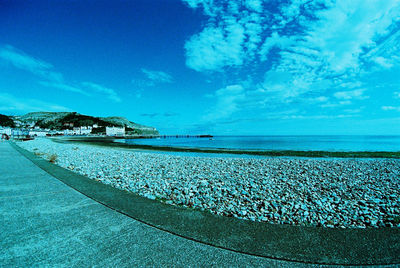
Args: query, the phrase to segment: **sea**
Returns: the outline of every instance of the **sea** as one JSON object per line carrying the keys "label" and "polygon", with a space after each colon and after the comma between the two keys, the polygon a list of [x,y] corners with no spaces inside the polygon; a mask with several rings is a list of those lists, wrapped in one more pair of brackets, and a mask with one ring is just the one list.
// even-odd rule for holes
{"label": "sea", "polygon": [[215,136],[211,138],[185,137],[173,137],[145,139],[127,139],[123,142],[130,144],[148,145],[157,146],[185,147],[192,148],[212,148],[246,150],[258,150],[262,151],[271,150],[287,150],[310,151],[392,151],[400,151],[400,136],[385,136],[369,135],[365,136],[357,135],[288,135],[286,136],[280,135],[278,136]]}

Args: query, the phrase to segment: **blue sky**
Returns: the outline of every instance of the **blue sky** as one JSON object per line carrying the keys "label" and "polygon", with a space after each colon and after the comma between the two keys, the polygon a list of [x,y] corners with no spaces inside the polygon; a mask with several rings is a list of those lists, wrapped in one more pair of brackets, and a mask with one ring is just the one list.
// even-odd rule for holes
{"label": "blue sky", "polygon": [[132,121],[157,127],[164,134],[192,134],[203,133],[232,135],[317,134],[377,134],[400,135],[400,2],[396,0],[368,0],[264,1],[260,0],[216,1],[209,0],[71,1],[4,1],[0,2],[0,113],[18,115],[33,111],[72,111],[97,116],[117,115],[126,117]]}

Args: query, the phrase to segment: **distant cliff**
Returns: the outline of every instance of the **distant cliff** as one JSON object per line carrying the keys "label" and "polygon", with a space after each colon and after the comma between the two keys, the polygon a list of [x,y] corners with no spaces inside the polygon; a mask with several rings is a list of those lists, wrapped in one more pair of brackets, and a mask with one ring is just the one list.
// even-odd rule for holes
{"label": "distant cliff", "polygon": [[126,134],[131,135],[137,134],[138,135],[160,135],[156,128],[134,123],[123,117],[95,117],[81,114],[74,112],[32,112],[21,116],[16,116],[10,117],[15,125],[27,127],[38,127],[56,130],[71,129],[74,127],[89,126],[98,125],[97,131],[101,133],[108,126],[126,127]]}
{"label": "distant cliff", "polygon": [[5,127],[14,127],[14,122],[12,118],[8,116],[1,114],[0,115],[0,126]]}

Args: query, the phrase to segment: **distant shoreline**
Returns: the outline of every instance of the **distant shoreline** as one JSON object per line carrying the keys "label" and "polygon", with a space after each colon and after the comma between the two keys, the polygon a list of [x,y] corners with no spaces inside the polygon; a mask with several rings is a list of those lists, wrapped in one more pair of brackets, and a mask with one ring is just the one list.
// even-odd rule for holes
{"label": "distant shoreline", "polygon": [[265,156],[273,156],[278,157],[282,156],[305,157],[328,158],[328,157],[337,158],[389,158],[400,159],[400,151],[312,151],[290,150],[262,150],[262,151],[229,149],[221,148],[205,148],[185,147],[163,146],[128,144],[114,141],[117,139],[111,137],[65,137],[53,139],[57,142],[62,142],[85,143],[93,145],[109,147],[116,147],[130,149],[138,149],[152,151],[177,152],[207,153],[224,154],[250,155]]}

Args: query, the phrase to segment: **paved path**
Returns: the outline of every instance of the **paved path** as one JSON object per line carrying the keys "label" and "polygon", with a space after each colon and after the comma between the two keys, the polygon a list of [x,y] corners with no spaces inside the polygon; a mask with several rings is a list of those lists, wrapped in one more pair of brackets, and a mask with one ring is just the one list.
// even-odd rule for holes
{"label": "paved path", "polygon": [[106,207],[92,200],[69,187],[39,168],[15,150],[7,142],[0,142],[0,267],[61,266],[95,266],[106,267],[115,266],[119,267],[136,266],[225,266],[304,267],[308,265],[251,256],[213,247],[182,238],[146,225]]}

